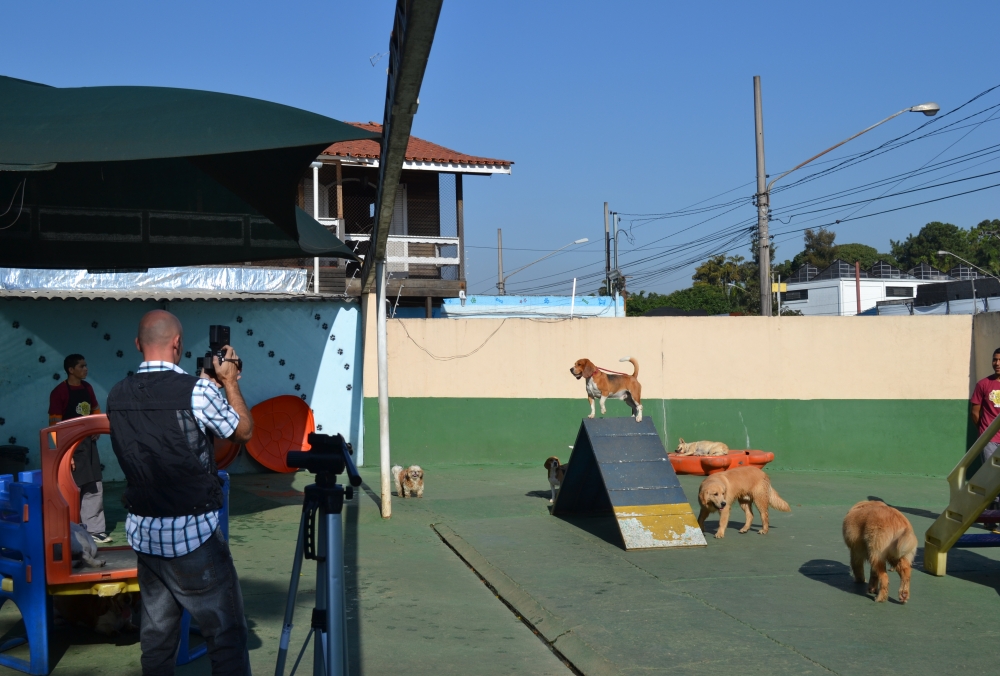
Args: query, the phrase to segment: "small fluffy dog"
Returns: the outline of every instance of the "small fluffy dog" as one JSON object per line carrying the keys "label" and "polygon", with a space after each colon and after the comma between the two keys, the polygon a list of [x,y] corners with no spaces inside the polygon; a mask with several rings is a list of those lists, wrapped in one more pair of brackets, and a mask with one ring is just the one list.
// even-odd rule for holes
{"label": "small fluffy dog", "polygon": [[402,466],[394,465],[391,470],[396,484],[398,495],[402,498],[414,497],[422,498],[424,489],[424,473],[421,467],[416,464],[404,469]]}
{"label": "small fluffy dog", "polygon": [[881,501],[867,500],[855,504],[848,512],[843,523],[843,535],[845,543],[849,549],[853,576],[857,583],[865,583],[864,564],[868,560],[871,570],[867,593],[876,595],[875,602],[885,602],[888,597],[889,580],[887,570],[887,564],[895,568],[900,577],[899,600],[903,604],[908,600],[912,564],[918,545],[918,541],[908,520],[902,513]]}
{"label": "small fluffy dog", "polygon": [[547,459],[544,463],[544,467],[546,468],[552,494],[549,504],[554,503],[558,490],[563,482],[567,470],[569,465],[560,463],[560,461],[557,457],[553,456]]}
{"label": "small fluffy dog", "polygon": [[724,442],[702,441],[690,442],[686,443],[683,438],[679,438],[679,442],[675,454],[688,456],[692,455],[697,456],[716,456],[727,455],[730,449]]}
{"label": "small fluffy dog", "polygon": [[70,533],[72,557],[75,566],[79,566],[85,564],[91,567],[102,567],[106,564],[105,560],[97,558],[98,552],[98,547],[92,536],[89,533],[81,524],[70,522]]}
{"label": "small fluffy dog", "polygon": [[728,522],[731,508],[734,502],[739,503],[747,517],[746,524],[738,532],[745,533],[750,529],[753,518],[751,504],[756,505],[762,520],[762,527],[758,533],[765,534],[769,531],[769,506],[784,512],[791,512],[788,502],[783,500],[771,486],[769,477],[758,467],[740,467],[708,476],[702,483],[699,490],[699,500],[701,509],[698,519],[699,526],[704,530],[704,521],[714,511],[720,511],[719,526],[714,538],[723,538]]}
{"label": "small fluffy dog", "polygon": [[606,414],[606,400],[610,398],[623,400],[632,410],[632,414],[639,423],[642,419],[641,386],[637,379],[639,368],[638,361],[633,358],[626,357],[618,360],[622,362],[629,361],[633,366],[634,370],[632,375],[621,375],[604,373],[588,359],[577,360],[570,370],[571,374],[577,379],[586,378],[586,390],[591,409],[588,418],[595,418],[595,407],[594,400],[599,398],[602,416]]}
{"label": "small fluffy dog", "polygon": [[110,597],[101,597],[89,595],[52,595],[53,608],[58,617],[68,623],[88,628],[107,636],[114,637],[124,632],[133,632],[137,630],[134,620],[140,612],[141,602],[139,593],[126,592]]}

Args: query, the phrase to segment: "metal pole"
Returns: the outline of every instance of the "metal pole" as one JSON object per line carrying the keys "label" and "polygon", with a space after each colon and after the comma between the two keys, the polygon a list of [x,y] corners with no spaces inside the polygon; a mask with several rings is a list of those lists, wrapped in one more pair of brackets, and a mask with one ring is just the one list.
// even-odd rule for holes
{"label": "metal pole", "polygon": [[604,217],[606,256],[606,275],[605,286],[606,292],[609,296],[611,292],[610,271],[611,260],[610,255],[610,236],[608,214],[608,203],[604,201]]}
{"label": "metal pole", "polygon": [[619,272],[618,253],[618,239],[620,216],[616,212],[614,215],[614,268],[615,272]]}
{"label": "metal pole", "polygon": [[296,602],[300,576],[304,541],[307,518],[307,513],[304,508],[300,522],[299,533],[296,546],[287,600],[283,626],[279,644],[279,650],[276,662],[275,676],[284,676],[284,671],[293,623],[293,619]]}
{"label": "metal pole", "polygon": [[859,261],[856,261],[855,266],[856,292],[857,314],[860,315],[862,310],[861,305],[860,273],[860,265]]}
{"label": "metal pole", "polygon": [[[319,170],[322,165],[316,161],[311,164],[313,177],[313,218],[318,220],[319,216]],[[319,295],[319,258],[314,256],[314,293]]]}
{"label": "metal pole", "polygon": [[389,407],[387,361],[386,292],[386,260],[379,260],[376,264],[377,298],[377,344],[379,427],[381,488],[381,514],[383,518],[391,518],[391,481]]}
{"label": "metal pole", "polygon": [[464,235],[464,200],[462,174],[455,174],[456,211],[457,221],[457,234],[459,241],[458,251],[459,257],[459,279],[465,282],[465,258]]}
{"label": "metal pole", "polygon": [[769,196],[766,180],[761,92],[760,77],[755,75],[753,79],[754,89],[757,188],[759,256],[759,269],[761,316],[772,317],[771,294],[768,287],[771,278],[770,269],[770,249],[768,228],[769,206]]}
{"label": "metal pole", "polygon": [[502,246],[502,230],[498,227],[498,281],[497,286],[499,295],[505,295],[505,291],[503,275]]}
{"label": "metal pole", "polygon": [[572,292],[571,297],[571,302],[570,317],[572,318],[574,313],[577,278],[573,278]]}

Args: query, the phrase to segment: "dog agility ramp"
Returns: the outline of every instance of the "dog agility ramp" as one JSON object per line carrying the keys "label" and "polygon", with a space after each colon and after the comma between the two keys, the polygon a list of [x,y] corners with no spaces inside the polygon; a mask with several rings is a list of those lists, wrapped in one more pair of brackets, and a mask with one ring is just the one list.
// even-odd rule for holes
{"label": "dog agility ramp", "polygon": [[583,420],[570,460],[568,468],[553,508],[553,514],[559,516],[614,514],[626,549],[643,549],[673,547],[706,546],[706,541],[654,427],[648,418],[640,423],[629,417]]}

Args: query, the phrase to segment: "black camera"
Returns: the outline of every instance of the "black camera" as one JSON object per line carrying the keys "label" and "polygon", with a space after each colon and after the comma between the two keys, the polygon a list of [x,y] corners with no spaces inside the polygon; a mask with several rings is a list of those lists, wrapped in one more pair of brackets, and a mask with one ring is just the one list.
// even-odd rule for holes
{"label": "black camera", "polygon": [[354,486],[360,486],[362,481],[352,457],[353,451],[351,444],[347,443],[342,435],[338,434],[334,436],[316,433],[309,433],[308,439],[311,451],[288,451],[285,461],[288,467],[295,468],[303,468],[314,474],[321,474],[325,473],[335,475],[347,472],[350,484]]}
{"label": "black camera", "polygon": [[230,327],[223,325],[209,325],[209,351],[201,361],[201,367],[207,375],[215,377],[214,358],[217,357],[220,361],[235,361],[240,372],[242,371],[243,363],[241,359],[231,360],[226,360],[224,357],[223,347],[230,344]]}

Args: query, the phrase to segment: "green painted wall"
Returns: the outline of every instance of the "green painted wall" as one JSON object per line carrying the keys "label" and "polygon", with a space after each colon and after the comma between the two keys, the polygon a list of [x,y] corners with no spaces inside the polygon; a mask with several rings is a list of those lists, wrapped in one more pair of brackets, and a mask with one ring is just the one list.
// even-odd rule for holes
{"label": "green painted wall", "polygon": [[[678,437],[723,441],[735,449],[748,447],[775,452],[774,468],[867,471],[945,476],[968,448],[967,402],[959,400],[645,400],[644,415],[652,418],[669,451],[676,447]],[[540,463],[551,454],[566,460],[588,406],[585,399],[525,399],[391,398],[392,461],[403,464],[468,463]],[[364,399],[365,442],[368,464],[378,464],[378,407],[376,398]],[[619,401],[608,401],[608,416],[628,415],[628,408]]]}

